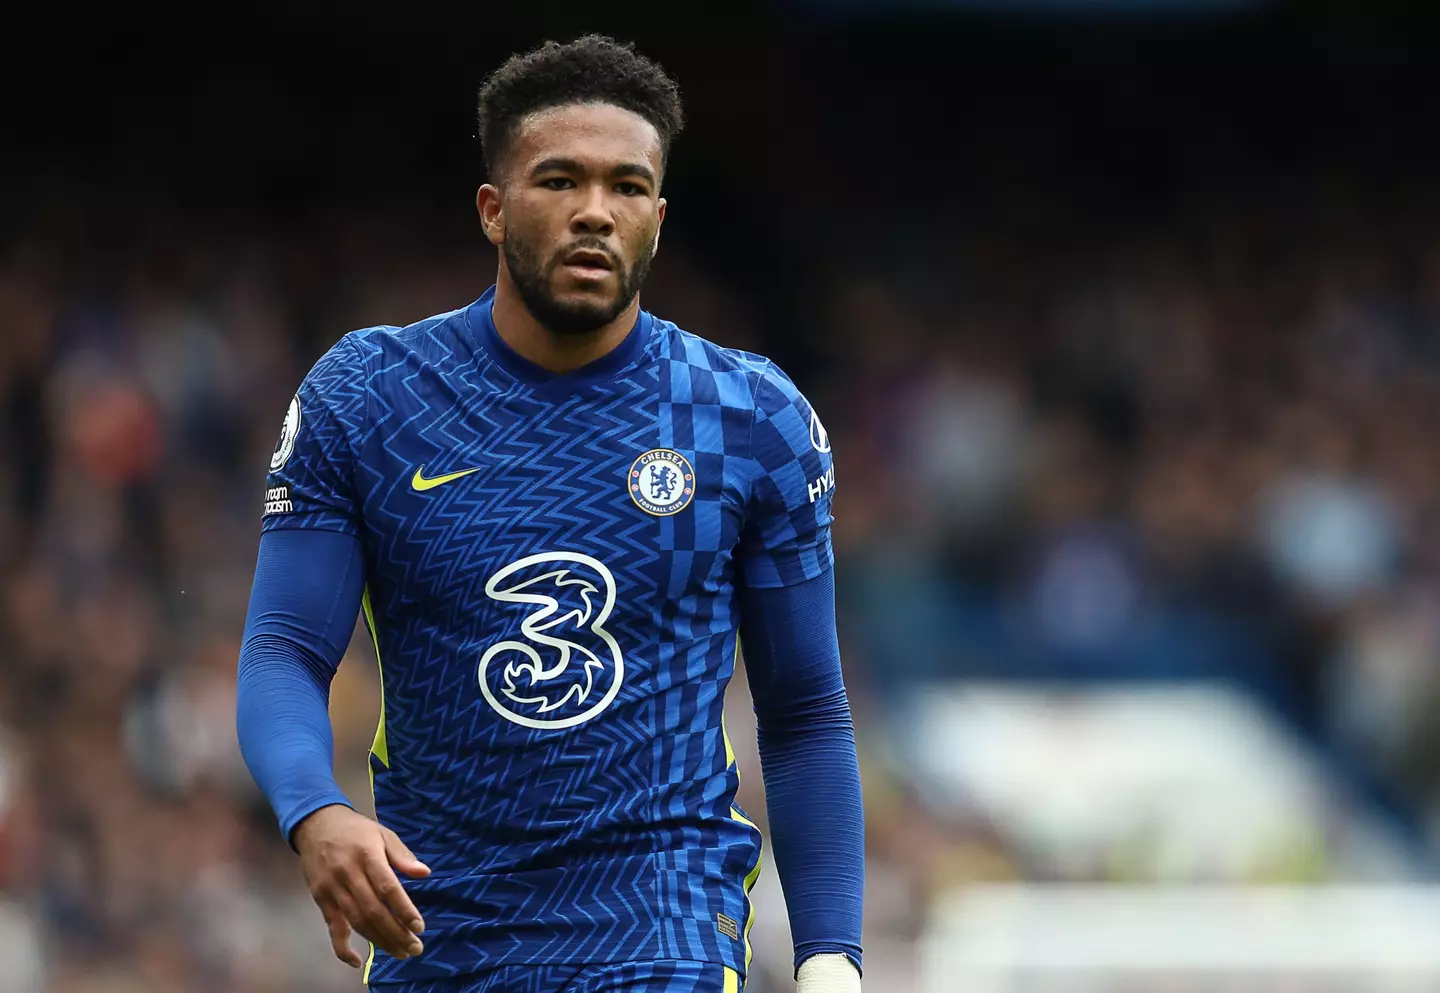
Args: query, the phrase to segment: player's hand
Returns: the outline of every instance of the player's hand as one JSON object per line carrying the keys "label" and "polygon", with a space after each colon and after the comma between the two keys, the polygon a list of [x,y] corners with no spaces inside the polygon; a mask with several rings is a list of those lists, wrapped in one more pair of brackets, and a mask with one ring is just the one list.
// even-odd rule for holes
{"label": "player's hand", "polygon": [[296,827],[292,837],[300,857],[304,878],[327,923],[336,958],[357,969],[363,962],[349,944],[352,929],[396,958],[405,959],[424,951],[418,935],[424,930],[424,921],[397,878],[397,871],[413,878],[425,878],[431,871],[415,857],[394,832],[343,805],[329,805],[309,815]]}

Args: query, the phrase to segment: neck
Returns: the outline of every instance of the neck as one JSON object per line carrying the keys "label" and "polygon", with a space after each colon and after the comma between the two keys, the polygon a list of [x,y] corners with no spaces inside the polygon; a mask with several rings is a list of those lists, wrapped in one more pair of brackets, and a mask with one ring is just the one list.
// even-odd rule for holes
{"label": "neck", "polygon": [[614,320],[592,332],[575,334],[554,332],[545,326],[529,311],[503,265],[498,275],[492,311],[492,318],[498,335],[508,346],[525,359],[553,373],[564,374],[588,364],[608,354],[624,340],[636,322],[640,307],[638,296]]}

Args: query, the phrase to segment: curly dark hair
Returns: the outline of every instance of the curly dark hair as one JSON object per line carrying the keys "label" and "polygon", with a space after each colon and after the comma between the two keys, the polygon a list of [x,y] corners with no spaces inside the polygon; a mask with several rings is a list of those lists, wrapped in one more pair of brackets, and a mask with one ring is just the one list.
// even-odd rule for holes
{"label": "curly dark hair", "polygon": [[660,136],[662,151],[662,169],[668,157],[671,142],[684,125],[678,84],[656,63],[637,53],[632,45],[603,35],[589,34],[567,43],[548,42],[526,53],[512,56],[488,77],[480,87],[478,102],[478,130],[485,168],[491,177],[498,177],[501,163],[525,116],[540,110],[573,103],[607,103],[629,110],[651,122]]}

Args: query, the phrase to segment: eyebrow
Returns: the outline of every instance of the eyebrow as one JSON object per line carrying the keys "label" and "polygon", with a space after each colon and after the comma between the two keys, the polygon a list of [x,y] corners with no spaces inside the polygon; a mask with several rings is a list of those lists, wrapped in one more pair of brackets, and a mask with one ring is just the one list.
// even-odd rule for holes
{"label": "eyebrow", "polygon": [[[534,166],[531,172],[532,176],[549,171],[576,172],[585,172],[585,168],[576,160],[567,158],[553,157],[542,160]],[[611,177],[634,176],[642,178],[653,185],[655,181],[655,175],[652,169],[642,163],[623,163],[610,169]]]}

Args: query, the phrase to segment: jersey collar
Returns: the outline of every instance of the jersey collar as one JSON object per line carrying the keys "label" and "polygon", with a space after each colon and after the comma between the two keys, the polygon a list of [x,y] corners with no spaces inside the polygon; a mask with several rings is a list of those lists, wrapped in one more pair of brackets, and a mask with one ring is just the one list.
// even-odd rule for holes
{"label": "jersey collar", "polygon": [[652,317],[641,309],[634,325],[623,340],[609,352],[593,361],[566,373],[555,373],[523,357],[504,341],[495,326],[492,313],[496,287],[492,286],[480,298],[466,308],[464,314],[466,323],[479,346],[496,362],[519,380],[536,386],[555,384],[581,385],[596,382],[611,377],[638,357],[649,337]]}

